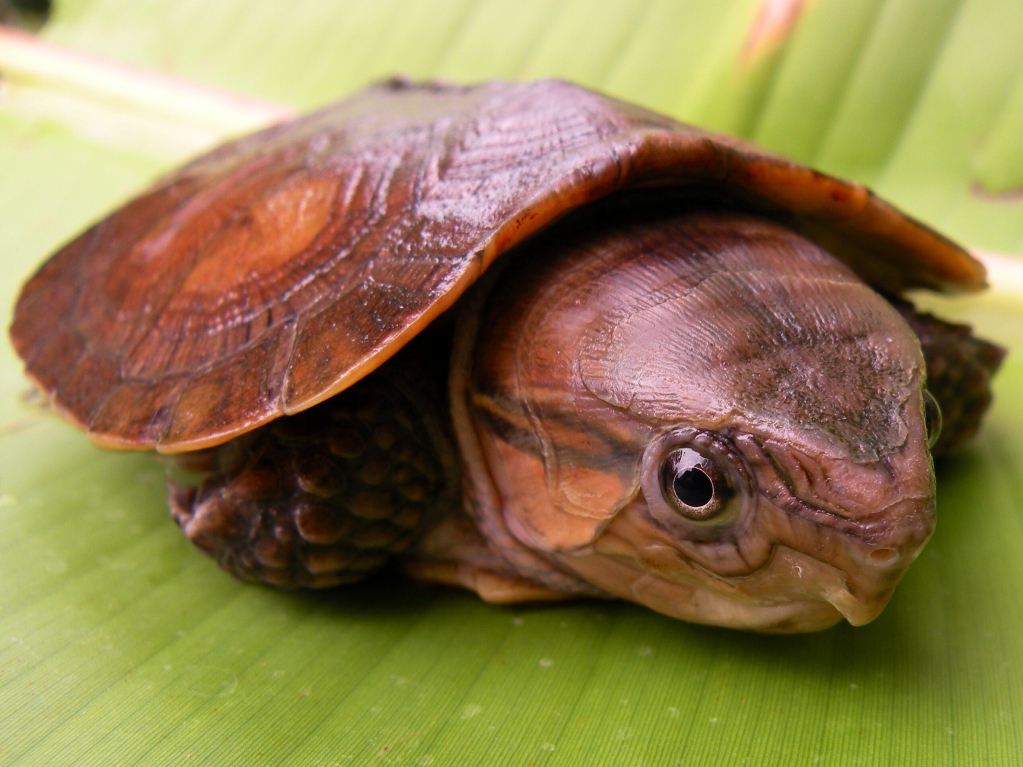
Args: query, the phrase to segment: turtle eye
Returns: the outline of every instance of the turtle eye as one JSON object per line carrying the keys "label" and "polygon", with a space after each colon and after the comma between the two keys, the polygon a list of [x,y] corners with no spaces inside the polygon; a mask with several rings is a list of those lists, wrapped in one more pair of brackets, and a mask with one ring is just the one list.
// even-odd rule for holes
{"label": "turtle eye", "polygon": [[660,469],[661,490],[666,501],[680,514],[690,520],[699,522],[711,520],[724,510],[733,492],[723,473],[713,461],[692,448],[682,448],[672,451],[665,459]]}
{"label": "turtle eye", "polygon": [[933,448],[937,441],[941,431],[942,425],[942,414],[939,404],[930,391],[925,389],[924,394],[925,416],[925,425],[927,433],[927,443],[929,448]]}

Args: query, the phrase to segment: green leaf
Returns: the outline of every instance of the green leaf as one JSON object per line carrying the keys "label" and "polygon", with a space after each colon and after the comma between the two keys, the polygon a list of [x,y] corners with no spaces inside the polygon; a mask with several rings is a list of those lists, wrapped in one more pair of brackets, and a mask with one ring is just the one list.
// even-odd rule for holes
{"label": "green leaf", "polygon": [[[498,608],[461,592],[411,583],[395,575],[326,593],[294,594],[234,582],[184,540],[167,515],[162,470],[149,456],[99,452],[31,397],[19,363],[5,343],[0,358],[0,765],[332,764],[751,764],[1015,764],[1023,750],[1023,366],[1011,355],[998,381],[996,405],[982,434],[962,458],[939,465],[939,529],[876,623],[796,637],[766,637],[689,625],[625,603],[581,602],[538,608]],[[748,0],[564,0],[380,0],[332,4],[312,0],[63,0],[41,34],[54,44],[232,92],[305,110],[395,72],[454,80],[564,76],[696,123],[733,130],[786,154],[860,180],[973,247],[1023,254],[1023,96],[1023,7],[1015,0],[826,0],[765,3]],[[56,54],[41,64],[16,60],[0,41],[0,299],[9,308],[21,281],[55,247],[192,151],[275,112],[252,102],[227,111],[248,115],[235,124],[190,87],[71,64]],[[1023,345],[1023,292],[1019,262],[995,261],[993,294],[967,300],[925,299],[1010,345]],[[135,77],[156,89],[146,95],[124,85]]]}

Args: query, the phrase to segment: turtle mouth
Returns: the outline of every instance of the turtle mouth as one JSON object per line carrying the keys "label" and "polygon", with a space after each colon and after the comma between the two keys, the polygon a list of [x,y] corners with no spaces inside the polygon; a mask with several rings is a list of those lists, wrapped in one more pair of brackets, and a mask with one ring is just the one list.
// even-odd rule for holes
{"label": "turtle mouth", "polygon": [[[669,574],[663,566],[632,584],[633,599],[658,595],[662,602],[664,595],[674,590],[681,604],[699,606],[703,616],[688,615],[686,619],[772,633],[788,633],[813,631],[829,627],[844,617],[852,626],[862,626],[875,620],[888,604],[903,573],[922,547],[900,552],[888,547],[876,547],[863,552],[865,561],[858,568],[826,561],[778,543],[767,562],[747,576],[721,578],[690,561],[677,572]],[[702,595],[695,599],[687,593],[693,588]],[[656,587],[651,579],[660,581]],[[642,564],[649,566],[649,558]]]}
{"label": "turtle mouth", "polygon": [[851,625],[862,626],[876,619],[888,603],[898,582],[929,540],[936,522],[933,472],[929,463],[908,449],[871,465],[848,464],[844,483],[834,483],[844,489],[844,498],[826,494],[829,479],[840,473],[837,467],[825,467],[821,474],[822,482],[807,481],[806,473],[793,478],[789,472],[779,471],[777,492],[762,502],[759,517],[765,526],[760,533],[777,541],[772,559],[789,557],[796,577],[803,585],[789,584],[788,588],[807,590],[834,607]]}
{"label": "turtle mouth", "polygon": [[[848,616],[868,618],[865,610],[856,606],[857,599],[846,589],[843,573],[782,546],[766,565],[749,576],[734,578],[716,576],[667,544],[643,545],[629,539],[635,531],[620,527],[607,533],[589,549],[560,555],[558,559],[561,564],[612,594],[646,606],[663,614],[691,622],[764,633],[807,633],[829,628]],[[819,586],[824,581],[835,601],[822,597]]]}
{"label": "turtle mouth", "polygon": [[827,595],[827,601],[837,609],[852,626],[861,626],[869,623],[878,617],[887,604],[891,594],[890,590],[882,599],[865,600],[857,598],[850,592],[846,590],[840,590]]}
{"label": "turtle mouth", "polygon": [[896,585],[927,543],[935,525],[935,504],[932,496],[926,506],[918,499],[907,498],[883,511],[889,522],[887,533],[867,539],[854,540],[850,545],[848,562],[843,565],[849,575],[847,589],[824,593],[824,597],[840,611],[852,625],[863,625],[875,619],[887,604]]}

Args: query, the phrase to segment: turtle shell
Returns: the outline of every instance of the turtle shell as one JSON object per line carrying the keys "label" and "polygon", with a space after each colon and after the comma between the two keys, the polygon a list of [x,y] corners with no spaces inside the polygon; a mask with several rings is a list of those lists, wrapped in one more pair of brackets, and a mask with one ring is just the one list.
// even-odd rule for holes
{"label": "turtle shell", "polygon": [[462,295],[496,257],[572,210],[622,189],[674,185],[728,197],[780,218],[848,263],[866,281],[892,295],[910,287],[968,291],[984,287],[984,268],[959,247],[880,200],[863,186],[829,177],[732,138],[713,134],[565,82],[491,83],[466,87],[393,80],[299,119],[223,145],[168,176],[58,251],[25,286],[16,307],[11,337],[31,376],[51,397],[55,407],[102,446],[177,453],[216,445],[279,417],[304,410],[336,394],[376,368]]}

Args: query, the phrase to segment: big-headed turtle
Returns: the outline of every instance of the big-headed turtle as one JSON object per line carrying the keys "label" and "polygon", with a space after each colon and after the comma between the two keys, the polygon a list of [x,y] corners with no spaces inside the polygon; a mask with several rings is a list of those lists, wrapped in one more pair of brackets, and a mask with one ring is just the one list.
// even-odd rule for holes
{"label": "big-headed turtle", "polygon": [[[767,631],[804,631],[875,618],[934,524],[934,478],[930,448],[949,451],[976,431],[1002,351],[963,329],[917,313],[897,296],[911,287],[968,291],[983,288],[984,269],[958,246],[895,210],[863,188],[561,81],[460,87],[392,81],[308,116],[222,146],[172,174],[58,251],[23,288],[11,333],[16,348],[56,409],[103,447],[156,450],[204,476],[199,483],[170,482],[172,513],[189,538],[237,576],[285,586],[328,586],[358,579],[395,557],[416,577],[464,586],[495,602],[587,595],[624,597],[686,620]],[[946,419],[936,443],[936,398]]]}

